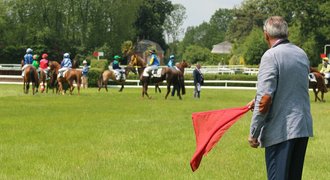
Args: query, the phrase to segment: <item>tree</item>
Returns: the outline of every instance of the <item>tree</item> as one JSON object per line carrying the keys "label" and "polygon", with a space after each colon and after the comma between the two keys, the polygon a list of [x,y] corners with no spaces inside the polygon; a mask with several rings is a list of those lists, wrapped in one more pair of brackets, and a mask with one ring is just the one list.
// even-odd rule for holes
{"label": "tree", "polygon": [[197,63],[198,62],[206,62],[211,57],[211,53],[209,49],[196,45],[191,45],[187,47],[183,55],[183,59],[184,59],[193,64]]}
{"label": "tree", "polygon": [[263,54],[268,48],[267,44],[264,39],[263,32],[260,28],[253,28],[249,35],[246,38],[242,46],[243,46],[243,55],[245,59],[245,63],[248,64],[252,65],[255,64],[259,64],[262,56]]}
{"label": "tree", "polygon": [[144,0],[142,4],[139,8],[137,15],[137,18],[134,24],[134,26],[136,29],[136,36],[140,39],[147,39],[156,42],[164,49],[166,49],[166,44],[163,35],[164,30],[163,27],[165,20],[166,16],[172,12],[173,8],[173,6],[170,1],[166,0]]}
{"label": "tree", "polygon": [[177,41],[180,34],[184,31],[182,27],[184,20],[187,18],[186,13],[186,9],[183,5],[179,4],[174,4],[173,7],[173,11],[169,14],[166,17],[164,24],[164,33],[166,34],[167,38],[167,42],[175,42]]}

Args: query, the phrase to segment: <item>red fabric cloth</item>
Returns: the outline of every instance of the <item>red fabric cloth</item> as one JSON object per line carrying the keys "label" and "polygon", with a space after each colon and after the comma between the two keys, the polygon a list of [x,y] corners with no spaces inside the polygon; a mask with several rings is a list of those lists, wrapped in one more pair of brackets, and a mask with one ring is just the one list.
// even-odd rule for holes
{"label": "red fabric cloth", "polygon": [[194,172],[199,166],[203,156],[207,154],[214,146],[220,139],[225,132],[243,115],[249,111],[249,106],[244,106],[244,107],[224,109],[222,110],[216,110],[212,111],[202,112],[193,113],[192,116],[196,139],[196,150],[190,162],[191,167]]}

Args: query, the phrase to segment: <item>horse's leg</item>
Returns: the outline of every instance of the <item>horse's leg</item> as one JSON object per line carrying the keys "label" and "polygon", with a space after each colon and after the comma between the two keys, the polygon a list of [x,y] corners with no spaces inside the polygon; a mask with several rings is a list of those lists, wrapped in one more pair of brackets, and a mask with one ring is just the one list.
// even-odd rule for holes
{"label": "horse's leg", "polygon": [[124,87],[124,82],[121,83],[121,89],[120,87],[119,92],[123,92],[122,91]]}
{"label": "horse's leg", "polygon": [[108,80],[104,80],[106,81],[103,81],[104,86],[107,92],[108,92],[108,88],[107,87]]}
{"label": "horse's leg", "polygon": [[74,88],[73,84],[73,80],[70,80],[68,81],[69,85],[70,90],[69,88],[70,92],[70,95],[74,94],[73,93]]}
{"label": "horse's leg", "polygon": [[180,100],[182,100],[181,91],[180,93],[181,89],[181,85],[179,83],[181,82],[178,82],[177,86],[176,84],[177,90],[176,88],[177,92],[177,96],[178,96]]}
{"label": "horse's leg", "polygon": [[148,83],[146,83],[145,86],[145,95],[150,99],[152,98],[149,96],[147,90],[148,92]]}
{"label": "horse's leg", "polygon": [[167,92],[165,96],[165,98],[166,100],[170,92],[171,88],[171,83],[169,81],[167,84]]}

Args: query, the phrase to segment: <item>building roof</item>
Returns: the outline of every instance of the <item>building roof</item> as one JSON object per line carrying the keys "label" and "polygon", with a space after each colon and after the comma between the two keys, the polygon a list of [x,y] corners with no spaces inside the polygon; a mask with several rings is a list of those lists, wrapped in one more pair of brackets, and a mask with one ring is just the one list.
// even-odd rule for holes
{"label": "building roof", "polygon": [[230,42],[226,41],[223,42],[215,45],[213,45],[213,49],[212,49],[211,53],[218,54],[229,54],[231,53],[232,45]]}
{"label": "building roof", "polygon": [[142,53],[146,51],[151,48],[151,49],[155,49],[157,52],[158,53],[164,53],[164,51],[158,43],[148,40],[142,40],[140,41],[136,44],[135,51],[138,52]]}

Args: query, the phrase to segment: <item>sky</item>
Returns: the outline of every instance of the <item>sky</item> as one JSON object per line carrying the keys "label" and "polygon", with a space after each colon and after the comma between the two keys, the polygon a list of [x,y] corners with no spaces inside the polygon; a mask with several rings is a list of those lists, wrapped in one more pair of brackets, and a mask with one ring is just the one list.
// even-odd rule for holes
{"label": "sky", "polygon": [[184,23],[182,27],[186,30],[187,26],[197,26],[201,24],[205,21],[205,22],[209,22],[210,19],[213,14],[220,8],[226,8],[230,9],[234,7],[235,6],[239,6],[243,0],[169,0],[174,4],[181,4],[186,8],[186,12],[187,18]]}

